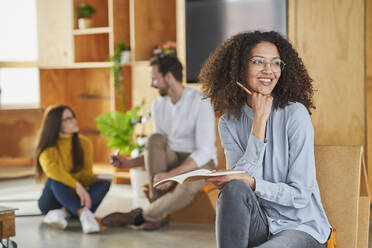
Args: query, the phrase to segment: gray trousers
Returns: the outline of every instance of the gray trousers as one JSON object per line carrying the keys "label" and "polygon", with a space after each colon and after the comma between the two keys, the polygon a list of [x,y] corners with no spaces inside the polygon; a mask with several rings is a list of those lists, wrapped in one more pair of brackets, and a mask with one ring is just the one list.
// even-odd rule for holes
{"label": "gray trousers", "polygon": [[223,187],[219,194],[217,205],[216,230],[217,247],[222,248],[245,248],[249,247],[264,248],[326,248],[328,243],[321,244],[310,235],[304,232],[296,230],[288,230],[282,231],[274,235],[270,234],[266,216],[260,206],[256,196],[252,190],[245,182],[238,180],[232,180]]}
{"label": "gray trousers", "polygon": [[[149,136],[145,149],[145,163],[146,169],[149,174],[150,182],[150,196],[153,201],[144,211],[143,215],[146,221],[159,221],[165,218],[170,214],[189,205],[200,191],[206,184],[204,180],[195,181],[189,183],[176,185],[175,190],[165,191],[159,191],[152,186],[154,177],[157,173],[169,171],[179,166],[190,154],[177,152],[172,151],[168,145],[167,140],[163,135],[156,133]],[[207,169],[211,170],[215,168],[213,159],[201,167]]]}

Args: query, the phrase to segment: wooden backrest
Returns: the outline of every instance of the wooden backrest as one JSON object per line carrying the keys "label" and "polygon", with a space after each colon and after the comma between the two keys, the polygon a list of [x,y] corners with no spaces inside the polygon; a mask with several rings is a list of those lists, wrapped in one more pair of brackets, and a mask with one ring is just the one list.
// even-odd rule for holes
{"label": "wooden backrest", "polygon": [[317,173],[317,178],[320,189],[322,201],[330,223],[336,230],[337,248],[367,247],[368,243],[369,213],[369,198],[363,155],[363,151],[362,147],[356,146],[315,146],[315,154]]}

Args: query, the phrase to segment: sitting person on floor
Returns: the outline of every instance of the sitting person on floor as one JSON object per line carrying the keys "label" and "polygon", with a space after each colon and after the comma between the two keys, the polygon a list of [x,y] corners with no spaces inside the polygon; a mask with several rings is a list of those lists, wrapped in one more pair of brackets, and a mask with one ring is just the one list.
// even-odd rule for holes
{"label": "sitting person on floor", "polygon": [[94,213],[110,188],[110,182],[106,181],[99,181],[94,178],[92,168],[93,154],[91,141],[87,138],[77,133],[79,130],[74,112],[68,106],[60,105],[49,108],[43,121],[43,126],[39,143],[37,147],[36,168],[37,178],[40,179],[45,175],[47,179],[45,186],[39,201],[39,207],[44,217],[43,222],[61,229],[65,229],[67,225],[67,220],[71,215],[75,217],[79,216],[82,227],[84,233],[98,232],[100,229],[99,224],[95,218]]}
{"label": "sitting person on floor", "polygon": [[219,132],[226,159],[226,166],[228,170],[242,171],[243,173],[217,177],[206,180],[221,189],[217,204],[216,230],[217,248],[244,248],[248,247],[267,248],[297,248],[302,247],[325,248],[331,233],[331,228],[322,204],[316,174],[314,151],[314,132],[309,112],[314,107],[312,98],[313,92],[312,80],[297,52],[283,36],[276,32],[264,32],[256,31],[237,34],[222,44],[209,58],[201,70],[200,77],[205,95],[210,98],[215,110],[224,114],[219,121]]}
{"label": "sitting person on floor", "polygon": [[101,220],[104,225],[112,227],[130,225],[140,226],[144,230],[152,230],[157,229],[169,222],[168,215],[188,205],[205,185],[205,181],[197,181],[187,184],[175,185],[175,182],[167,182],[154,189],[153,184],[170,177],[200,168],[214,169],[216,164],[215,131],[215,115],[209,100],[205,99],[199,91],[182,85],[182,65],[176,56],[167,55],[153,58],[150,63],[151,67],[152,87],[158,89],[160,96],[153,102],[151,111],[154,133],[150,135],[147,141],[144,154],[134,159],[128,159],[122,156],[112,156],[113,165],[118,168],[127,168],[145,166],[150,177],[150,197],[152,202],[146,210],[139,208],[126,213],[117,212],[110,214]]}

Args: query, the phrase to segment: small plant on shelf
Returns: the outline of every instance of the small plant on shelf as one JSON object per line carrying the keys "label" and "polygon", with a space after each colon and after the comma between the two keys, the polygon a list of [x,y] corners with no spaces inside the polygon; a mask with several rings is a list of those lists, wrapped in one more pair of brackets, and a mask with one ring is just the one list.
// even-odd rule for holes
{"label": "small plant on shelf", "polygon": [[154,54],[155,56],[168,55],[168,54],[176,56],[177,55],[176,48],[176,42],[172,41],[168,41],[159,45],[155,46],[154,50]]}
{"label": "small plant on shelf", "polygon": [[117,52],[120,54],[121,58],[121,63],[124,64],[129,63],[130,61],[130,50],[131,50],[129,45],[126,45],[123,41],[122,43],[118,43],[117,48]]}
{"label": "small plant on shelf", "polygon": [[95,13],[95,9],[90,5],[83,3],[82,3],[78,6],[77,10],[78,14],[78,25],[79,29],[90,28],[91,26],[91,15]]}
{"label": "small plant on shelf", "polygon": [[[119,98],[122,105],[122,111],[126,111],[126,100],[125,95],[123,92],[123,85],[124,77],[121,66],[123,63],[123,53],[128,52],[130,52],[130,46],[126,45],[123,41],[122,43],[118,43],[116,46],[115,52],[113,56],[110,56],[109,60],[113,62],[113,64],[111,68],[111,73],[113,74],[115,90]],[[130,58],[125,58],[129,60],[126,62],[129,62]]]}

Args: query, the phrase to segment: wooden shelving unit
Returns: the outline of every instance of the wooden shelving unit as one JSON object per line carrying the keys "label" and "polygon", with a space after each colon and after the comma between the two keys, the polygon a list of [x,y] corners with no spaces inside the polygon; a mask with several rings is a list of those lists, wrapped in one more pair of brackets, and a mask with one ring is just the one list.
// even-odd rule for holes
{"label": "wooden shelving unit", "polygon": [[[159,1],[135,0],[38,0],[39,52],[39,57],[41,100],[41,106],[46,107],[52,104],[68,104],[76,113],[81,132],[90,138],[94,145],[94,163],[107,163],[111,149],[107,147],[105,138],[101,137],[96,127],[95,119],[101,114],[112,111],[121,107],[110,71],[112,64],[108,59],[114,52],[115,45],[121,42],[131,46],[131,63],[121,65],[124,76],[123,89],[127,102],[127,107],[131,107],[133,103],[132,94],[134,81],[150,78],[147,74],[143,76],[143,72],[147,71],[148,61],[153,55],[153,47],[169,40],[176,41],[178,36],[176,28],[177,4],[183,1],[177,0],[163,0]],[[92,6],[97,11],[92,16],[92,28],[78,29],[77,6],[83,2]]]}

